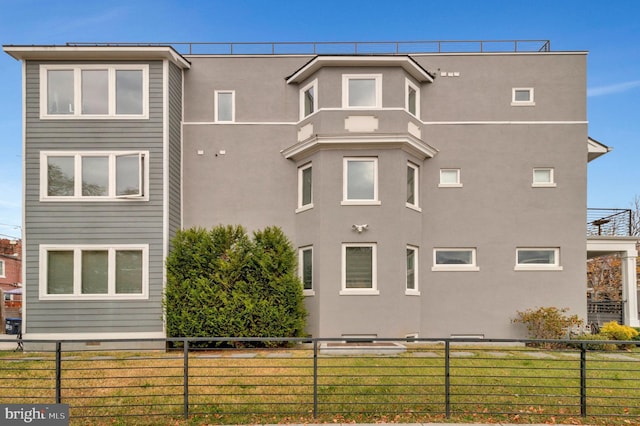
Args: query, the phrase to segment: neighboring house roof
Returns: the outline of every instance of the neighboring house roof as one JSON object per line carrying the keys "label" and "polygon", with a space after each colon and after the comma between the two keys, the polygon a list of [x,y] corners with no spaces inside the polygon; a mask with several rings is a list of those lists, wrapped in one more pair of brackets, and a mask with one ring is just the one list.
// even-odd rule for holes
{"label": "neighboring house roof", "polygon": [[343,55],[345,56],[329,55],[326,56],[320,55],[315,57],[286,79],[288,84],[295,83],[300,83],[321,68],[335,66],[365,66],[388,67],[388,66],[401,67],[413,77],[420,82],[434,82],[434,77],[417,63],[409,56],[403,55]]}
{"label": "neighboring house roof", "polygon": [[99,60],[103,61],[107,60],[125,60],[129,59],[142,60],[161,60],[165,59],[170,61],[181,68],[190,68],[190,63],[171,46],[158,46],[160,45],[146,46],[139,45],[125,46],[121,45],[115,46],[69,45],[65,46],[53,45],[33,45],[29,46],[23,45],[5,45],[3,48],[5,52],[14,58],[20,60]]}
{"label": "neighboring house roof", "polygon": [[613,150],[613,148],[606,145],[588,136],[588,162],[589,162]]}

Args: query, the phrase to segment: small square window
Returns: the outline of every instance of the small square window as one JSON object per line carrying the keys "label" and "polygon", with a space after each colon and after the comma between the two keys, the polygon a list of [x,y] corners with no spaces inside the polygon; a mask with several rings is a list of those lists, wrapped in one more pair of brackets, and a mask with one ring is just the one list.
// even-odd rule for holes
{"label": "small square window", "polygon": [[440,180],[439,187],[461,187],[463,186],[460,179],[460,169],[440,169]]}
{"label": "small square window", "polygon": [[305,295],[314,295],[313,280],[313,247],[303,247],[299,249],[299,275],[301,280],[303,284],[303,291]]}
{"label": "small square window", "polygon": [[343,177],[343,199],[342,204],[380,204],[378,197],[378,158],[363,157],[365,158],[344,158]]}
{"label": "small square window", "polygon": [[379,294],[377,289],[376,268],[376,243],[348,243],[342,245],[342,290],[340,294],[360,294],[375,295]]}
{"label": "small square window", "polygon": [[215,91],[215,122],[235,122],[235,91]]}
{"label": "small square window", "polygon": [[560,252],[560,248],[516,248],[516,263],[515,270],[563,270],[559,262]]}
{"label": "small square window", "polygon": [[476,260],[476,248],[435,248],[433,255],[433,271],[479,271]]}
{"label": "small square window", "polygon": [[512,88],[512,101],[511,106],[530,106],[535,105],[534,98],[534,88]]}
{"label": "small square window", "polygon": [[413,84],[410,80],[406,79],[406,94],[405,107],[408,112],[418,118],[420,114],[420,90],[417,85]]}
{"label": "small square window", "polygon": [[297,212],[305,210],[313,207],[313,188],[312,165],[313,164],[309,163],[298,168],[298,205]]}
{"label": "small square window", "polygon": [[556,185],[554,178],[554,168],[533,168],[533,178],[532,187],[555,187]]}
{"label": "small square window", "polygon": [[305,86],[300,90],[300,119],[303,119],[317,111],[318,107],[317,88],[317,80],[313,80],[312,82]]}
{"label": "small square window", "polygon": [[373,109],[382,107],[382,74],[354,74],[352,75],[343,75],[343,83],[342,88],[343,94],[342,107],[356,109]]}

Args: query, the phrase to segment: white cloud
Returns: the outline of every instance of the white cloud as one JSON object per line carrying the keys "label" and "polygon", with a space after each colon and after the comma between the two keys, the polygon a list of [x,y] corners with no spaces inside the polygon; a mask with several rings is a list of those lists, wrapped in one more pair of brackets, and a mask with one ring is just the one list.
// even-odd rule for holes
{"label": "white cloud", "polygon": [[632,81],[591,88],[587,89],[587,96],[589,97],[602,96],[617,93],[625,92],[640,87],[640,79]]}

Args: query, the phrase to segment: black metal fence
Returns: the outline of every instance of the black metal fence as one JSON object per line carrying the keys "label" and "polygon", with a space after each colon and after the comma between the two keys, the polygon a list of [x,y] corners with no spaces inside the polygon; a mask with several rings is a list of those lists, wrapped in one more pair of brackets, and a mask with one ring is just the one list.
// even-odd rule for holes
{"label": "black metal fence", "polygon": [[[637,420],[640,415],[640,351],[602,351],[607,344],[633,348],[636,342],[553,341],[450,339],[388,339],[344,341],[340,339],[206,339],[70,341],[23,341],[27,352],[0,352],[0,403],[69,403],[72,424],[110,424],[115,421],[151,424],[188,419],[193,422],[229,424],[328,421],[335,418],[368,421],[396,416],[417,421],[439,417],[463,418],[473,415],[539,420],[563,417],[595,417]],[[96,345],[119,346],[118,350],[95,350]],[[277,348],[257,348],[252,346],[274,345],[275,341],[286,344]],[[34,345],[47,347],[39,352],[27,351]],[[156,345],[156,350],[139,350],[143,346]]]}
{"label": "black metal fence", "polygon": [[616,209],[590,208],[587,211],[587,236],[633,236],[632,221],[632,210],[628,209]]}

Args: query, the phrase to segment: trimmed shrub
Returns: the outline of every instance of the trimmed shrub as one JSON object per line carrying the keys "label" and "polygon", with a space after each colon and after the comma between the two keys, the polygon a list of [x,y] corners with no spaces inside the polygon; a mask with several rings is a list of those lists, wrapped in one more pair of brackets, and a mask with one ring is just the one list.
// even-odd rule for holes
{"label": "trimmed shrub", "polygon": [[624,340],[628,341],[638,336],[638,331],[633,328],[629,326],[619,324],[615,321],[611,321],[604,324],[600,329],[600,333],[609,336],[609,340]]}
{"label": "trimmed shrub", "polygon": [[[252,239],[241,226],[219,226],[208,231],[200,227],[179,231],[173,241],[173,248],[167,259],[167,284],[164,301],[166,314],[167,334],[172,337],[303,337],[306,317],[301,283],[296,273],[296,252],[283,232],[277,226],[254,232]],[[278,342],[268,342],[265,346],[275,346]]]}
{"label": "trimmed shrub", "polygon": [[[618,349],[617,345],[612,343],[587,343],[586,347],[588,350],[601,351],[614,351]],[[585,334],[579,336],[576,340],[597,341],[604,341],[611,340],[609,336],[604,334]],[[573,347],[579,348],[581,345],[577,343],[569,345]]]}

